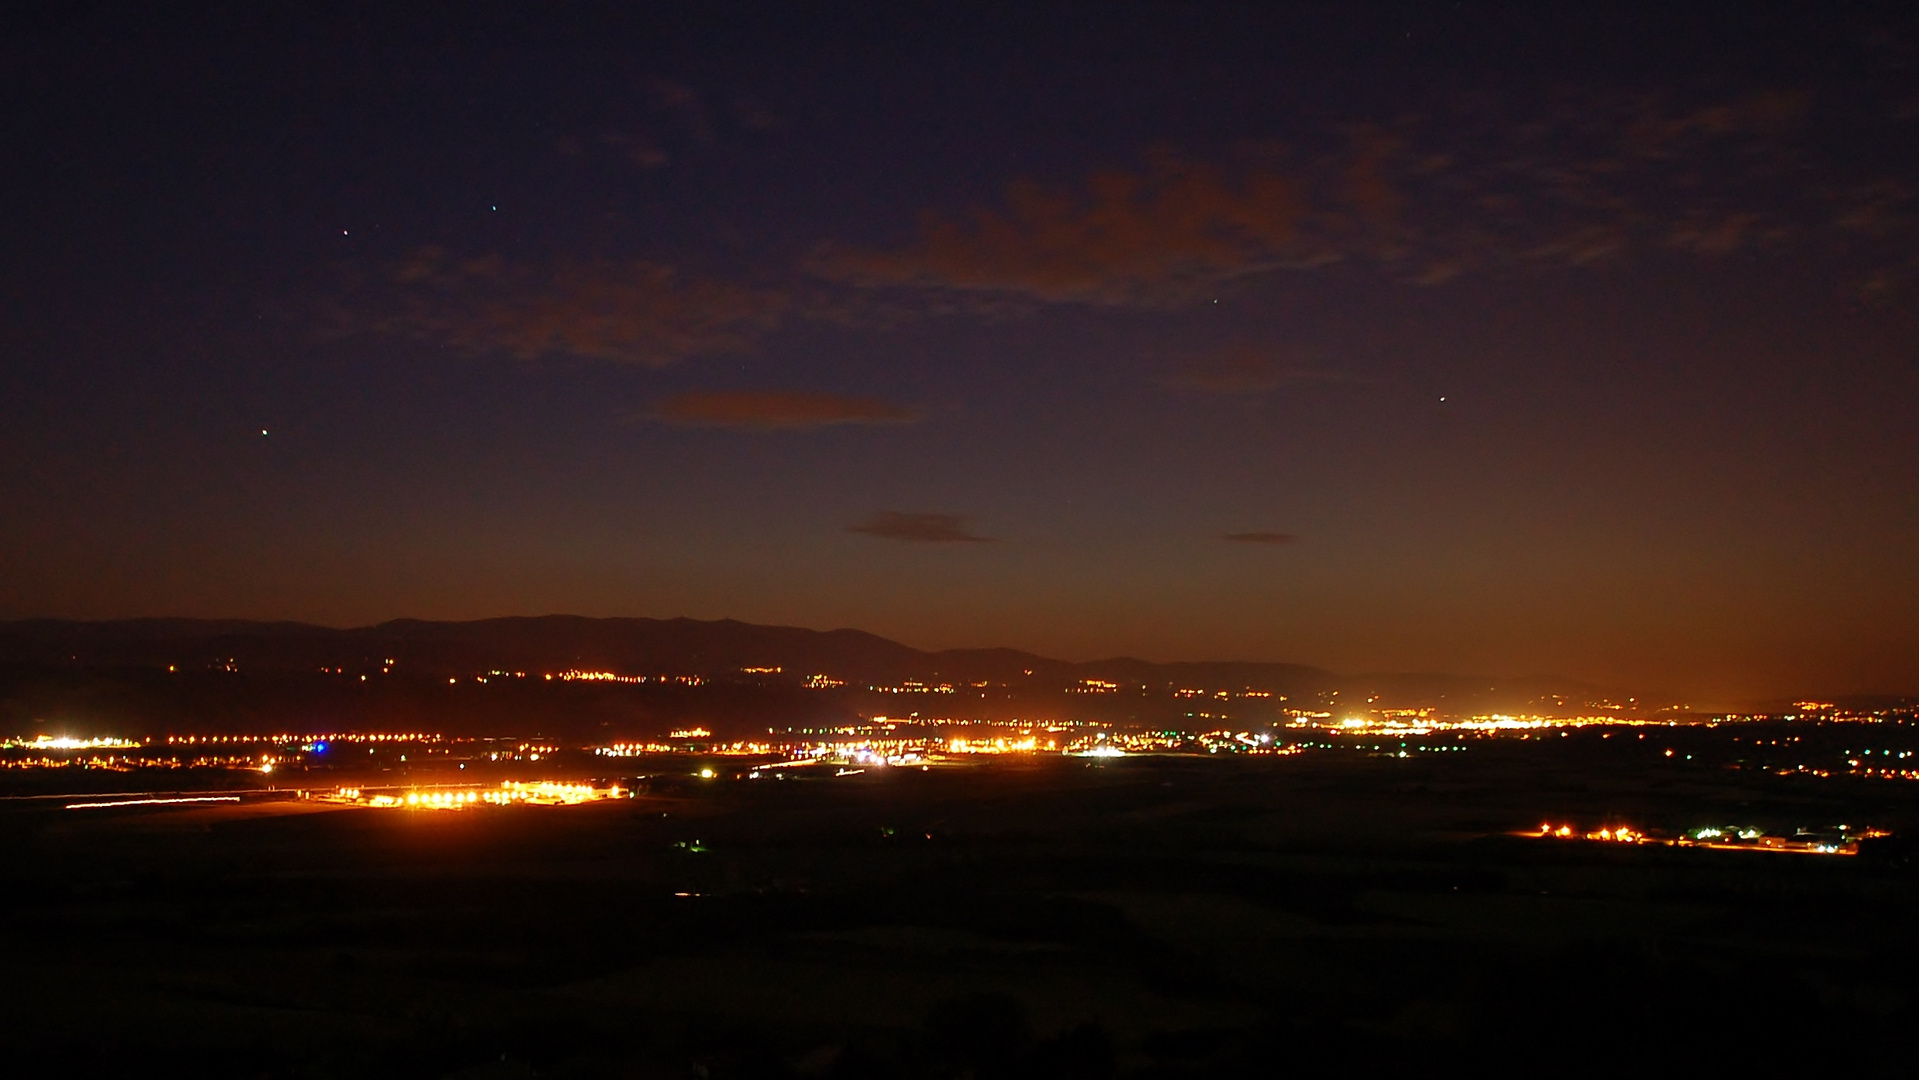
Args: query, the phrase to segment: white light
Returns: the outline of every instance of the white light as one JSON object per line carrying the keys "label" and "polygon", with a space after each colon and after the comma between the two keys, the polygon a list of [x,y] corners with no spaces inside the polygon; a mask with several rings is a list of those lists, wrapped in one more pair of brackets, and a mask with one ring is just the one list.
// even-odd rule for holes
{"label": "white light", "polygon": [[118,806],[224,802],[240,802],[239,796],[214,796],[204,797],[157,798],[67,804],[64,808],[70,810],[75,809],[100,808]]}

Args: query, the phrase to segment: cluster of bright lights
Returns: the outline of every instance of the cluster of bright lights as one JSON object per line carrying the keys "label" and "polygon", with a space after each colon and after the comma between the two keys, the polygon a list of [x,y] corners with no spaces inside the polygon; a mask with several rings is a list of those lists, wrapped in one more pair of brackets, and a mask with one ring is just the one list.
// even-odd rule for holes
{"label": "cluster of bright lights", "polygon": [[927,760],[927,755],[936,745],[923,740],[885,740],[885,742],[831,742],[804,747],[791,765],[822,762],[837,765],[870,765],[876,769],[885,765],[916,765]]}
{"label": "cluster of bright lights", "polygon": [[[1194,688],[1178,688],[1173,691],[1173,697],[1180,699],[1193,699],[1198,698],[1218,700],[1245,699],[1270,699],[1276,697],[1281,701],[1287,700],[1284,695],[1277,695],[1269,690],[1259,690],[1248,688],[1233,690],[1217,690]],[[1317,713],[1304,715],[1327,716],[1331,714]],[[1282,710],[1296,715],[1303,715],[1293,710]]]}
{"label": "cluster of bright lights", "polygon": [[[970,739],[957,737],[946,740],[945,751],[952,754],[990,754],[1033,753],[1041,749],[1036,735],[1023,738],[996,737],[989,739]],[[1056,744],[1049,740],[1044,749],[1052,750],[1057,748]]]}
{"label": "cluster of bright lights", "polygon": [[1864,767],[1854,769],[1853,775],[1885,779],[1919,780],[1919,769],[1905,769]]}
{"label": "cluster of bright lights", "polygon": [[340,788],[334,798],[381,808],[400,808],[430,810],[460,810],[485,805],[503,806],[517,804],[570,805],[618,797],[624,792],[617,786],[601,789],[589,784],[574,784],[546,781],[529,783],[508,781],[493,789],[436,789],[378,793],[367,795],[358,788]]}
{"label": "cluster of bright lights", "polygon": [[722,744],[708,744],[702,748],[702,752],[730,756],[759,756],[779,752],[779,748],[769,741],[743,740]]}
{"label": "cluster of bright lights", "polygon": [[1649,842],[1646,834],[1629,826],[1610,826],[1587,832],[1577,832],[1572,826],[1563,824],[1556,826],[1543,822],[1535,836],[1565,839],[1576,838],[1594,841],[1635,844]]}
{"label": "cluster of bright lights", "polygon": [[1068,741],[1063,752],[1070,756],[1116,757],[1131,753],[1151,753],[1177,750],[1188,743],[1190,737],[1180,732],[1102,732],[1095,735],[1082,736]]}
{"label": "cluster of bright lights", "polygon": [[914,680],[908,680],[897,686],[869,685],[867,689],[872,692],[898,694],[953,694],[957,689],[951,684],[930,685]]}
{"label": "cluster of bright lights", "polygon": [[557,752],[557,746],[543,744],[522,744],[510,751],[491,751],[486,756],[488,761],[516,761],[521,760],[540,761],[543,755],[549,756]]}
{"label": "cluster of bright lights", "polygon": [[1549,716],[1490,714],[1450,720],[1437,718],[1430,709],[1417,710],[1388,710],[1377,716],[1350,716],[1333,722],[1329,716],[1317,726],[1333,730],[1385,735],[1426,735],[1436,731],[1466,731],[1491,733],[1600,726],[1675,726],[1676,722],[1632,720],[1614,716],[1553,717]]}
{"label": "cluster of bright lights", "polygon": [[741,756],[761,756],[780,752],[781,748],[767,741],[742,741],[721,744],[704,744],[696,748],[688,746],[685,742],[673,744],[651,743],[622,743],[607,747],[595,748],[594,752],[600,756],[627,757],[649,754],[696,753],[702,755]]}
{"label": "cluster of bright lights", "polygon": [[878,768],[893,766],[921,765],[944,745],[932,740],[877,740],[866,742],[841,742],[804,744],[783,749],[790,756],[789,760],[759,764],[754,767],[748,778],[759,779],[761,772],[817,765],[857,766]]}
{"label": "cluster of bright lights", "polygon": [[704,684],[705,680],[702,676],[626,676],[608,671],[593,671],[569,670],[543,676],[547,680],[605,682],[625,684],[668,683],[695,686]]}
{"label": "cluster of bright lights", "polygon": [[629,683],[642,683],[648,680],[643,676],[622,676],[612,672],[598,671],[594,672],[571,670],[547,676],[548,681],[557,678],[563,681],[583,681]]}
{"label": "cluster of bright lights", "polygon": [[491,792],[465,791],[463,792],[409,792],[405,797],[407,806],[422,806],[435,809],[454,808],[480,801],[484,794],[488,801],[493,801],[497,793]]}
{"label": "cluster of bright lights", "polygon": [[[84,757],[64,755],[0,759],[0,769],[57,769],[74,768],[90,770],[97,769],[120,772],[126,772],[138,768],[175,769],[182,767],[182,763],[174,758],[125,755],[103,755],[95,754]],[[209,763],[197,758],[192,764],[197,766]]]}
{"label": "cluster of bright lights", "polygon": [[327,743],[424,742],[436,742],[441,740],[441,735],[429,733],[354,733],[298,734],[284,733],[280,734],[198,735],[169,735],[166,740],[169,745],[191,746],[263,743],[285,745],[300,744],[303,751],[323,750]]}
{"label": "cluster of bright lights", "polygon": [[596,756],[619,757],[631,757],[643,755],[672,753],[679,747],[663,743],[617,743],[613,745],[593,748]]}
{"label": "cluster of bright lights", "polygon": [[821,763],[855,764],[879,766],[922,763],[929,755],[945,749],[946,744],[940,740],[927,738],[882,739],[820,741],[783,745],[777,748],[767,745],[767,752],[780,752],[790,755],[791,760],[760,766],[764,768],[781,768]]}
{"label": "cluster of bright lights", "polygon": [[1831,770],[1811,767],[1804,765],[1799,765],[1791,767],[1774,770],[1775,774],[1780,776],[1803,775],[1809,775],[1824,778],[1831,778],[1834,774]]}
{"label": "cluster of bright lights", "polygon": [[1275,746],[1273,736],[1268,733],[1255,734],[1245,731],[1214,730],[1196,736],[1196,741],[1211,754],[1220,752],[1265,754],[1276,753],[1294,753],[1301,752],[1295,747],[1280,748]]}
{"label": "cluster of bright lights", "polygon": [[[501,670],[492,670],[482,674],[477,674],[472,677],[475,682],[486,684],[495,678],[515,678],[522,679],[526,677],[526,672],[509,672]],[[449,679],[450,684],[456,680]]]}
{"label": "cluster of bright lights", "polygon": [[19,738],[10,738],[0,742],[0,748],[42,750],[128,749],[143,745],[137,741],[110,737],[77,738],[65,736],[50,736],[42,734],[31,739]]}
{"label": "cluster of bright lights", "polygon": [[1767,835],[1759,828],[1732,826],[1712,826],[1697,828],[1674,838],[1660,839],[1628,826],[1610,826],[1587,832],[1576,831],[1571,825],[1542,823],[1537,833],[1523,834],[1555,839],[1579,839],[1609,843],[1658,844],[1674,847],[1700,847],[1727,850],[1836,855],[1857,855],[1859,840],[1890,835],[1883,830],[1871,829],[1856,830],[1848,826],[1838,826],[1838,841],[1804,833],[1792,838]]}
{"label": "cluster of bright lights", "polygon": [[1689,836],[1696,841],[1748,840],[1757,840],[1763,836],[1763,831],[1758,828],[1728,826],[1724,827],[1704,827],[1692,831]]}

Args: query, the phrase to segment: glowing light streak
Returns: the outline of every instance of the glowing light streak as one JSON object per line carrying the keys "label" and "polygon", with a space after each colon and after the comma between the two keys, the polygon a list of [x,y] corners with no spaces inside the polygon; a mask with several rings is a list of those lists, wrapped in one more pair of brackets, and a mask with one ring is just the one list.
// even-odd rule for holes
{"label": "glowing light streak", "polygon": [[122,806],[163,805],[172,804],[241,802],[240,796],[204,796],[194,797],[154,798],[90,802],[66,804],[63,809],[72,810],[113,807]]}

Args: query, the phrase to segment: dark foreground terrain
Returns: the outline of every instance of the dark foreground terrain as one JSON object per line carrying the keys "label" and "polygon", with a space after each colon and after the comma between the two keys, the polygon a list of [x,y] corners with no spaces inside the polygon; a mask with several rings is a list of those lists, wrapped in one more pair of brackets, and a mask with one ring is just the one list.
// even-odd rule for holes
{"label": "dark foreground terrain", "polygon": [[1551,757],[1534,742],[1429,760],[1363,757],[1054,759],[780,782],[658,778],[640,798],[582,806],[412,813],[280,803],[74,812],[18,802],[4,811],[5,1005],[11,1075],[610,1077],[1403,1075],[1459,1068],[1481,1075],[1755,1074],[1907,1075],[1919,1040],[1915,879],[1894,838],[1851,858],[1621,846],[1505,835],[1545,819],[1679,829],[1703,821],[1904,826],[1916,816],[1904,782],[1776,777],[1718,769],[1664,774]]}

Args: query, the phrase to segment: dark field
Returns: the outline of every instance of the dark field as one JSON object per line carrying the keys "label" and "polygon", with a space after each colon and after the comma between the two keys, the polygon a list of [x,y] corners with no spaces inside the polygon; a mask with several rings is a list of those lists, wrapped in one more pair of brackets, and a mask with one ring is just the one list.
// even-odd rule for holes
{"label": "dark field", "polygon": [[1318,755],[1259,759],[1133,758],[1097,764],[1055,758],[780,782],[655,778],[640,798],[584,806],[413,813],[280,804],[72,812],[17,802],[4,815],[7,997],[15,1074],[259,1076],[1048,1076],[1401,1075],[1459,1066],[1486,1075],[1837,1072],[1906,1076],[1919,1041],[1915,880],[1894,837],[1851,858],[1617,846],[1505,836],[1546,819],[1676,829],[1707,822],[1902,827],[1919,820],[1919,783],[1773,776],[1715,768],[1661,770],[1508,739],[1443,759]]}

